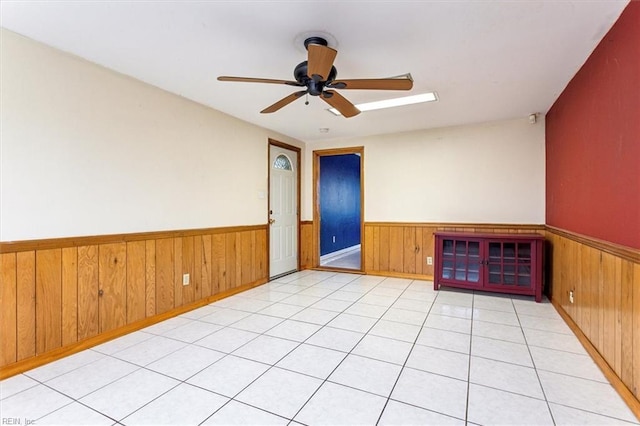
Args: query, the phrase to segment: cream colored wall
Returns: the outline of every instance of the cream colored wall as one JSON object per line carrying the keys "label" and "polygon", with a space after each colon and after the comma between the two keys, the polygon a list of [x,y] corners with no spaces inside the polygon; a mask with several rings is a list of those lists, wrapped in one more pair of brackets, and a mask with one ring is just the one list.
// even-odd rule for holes
{"label": "cream colored wall", "polygon": [[545,219],[545,135],[543,118],[534,125],[529,124],[527,118],[507,121],[335,141],[308,144],[306,155],[305,186],[302,216],[304,220],[312,220],[312,159],[314,150],[353,146],[364,146],[365,206],[365,221],[414,222],[450,222],[543,224]]}
{"label": "cream colored wall", "polygon": [[319,142],[308,145],[258,127],[6,31],[2,30],[1,68],[0,199],[0,241],[255,224],[266,223],[267,200],[259,195],[267,190],[267,138],[271,137],[303,148],[302,220],[312,220],[312,150],[349,146],[365,146],[365,221],[544,223],[544,120],[531,126],[526,119],[337,141]]}
{"label": "cream colored wall", "polygon": [[303,147],[303,143],[249,124],[167,92],[24,38],[2,29],[1,68],[0,241],[241,225],[264,224],[267,220],[267,199],[259,196],[267,191],[267,141],[269,137]]}

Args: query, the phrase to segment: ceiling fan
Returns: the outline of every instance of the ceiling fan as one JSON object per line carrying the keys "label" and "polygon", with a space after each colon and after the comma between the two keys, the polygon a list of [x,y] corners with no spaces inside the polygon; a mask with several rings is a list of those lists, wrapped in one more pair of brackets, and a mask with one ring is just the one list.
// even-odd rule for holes
{"label": "ceiling fan", "polygon": [[260,112],[263,113],[273,113],[306,94],[317,96],[337,110],[345,117],[352,117],[360,113],[359,109],[348,100],[333,89],[401,90],[411,90],[413,82],[409,75],[393,78],[336,80],[337,71],[333,63],[338,51],[328,47],[327,41],[321,37],[309,37],[303,42],[308,52],[308,59],[294,67],[294,81],[258,78],[223,76],[218,77],[219,81],[283,84],[298,87],[304,87],[305,89],[293,93],[280,100]]}

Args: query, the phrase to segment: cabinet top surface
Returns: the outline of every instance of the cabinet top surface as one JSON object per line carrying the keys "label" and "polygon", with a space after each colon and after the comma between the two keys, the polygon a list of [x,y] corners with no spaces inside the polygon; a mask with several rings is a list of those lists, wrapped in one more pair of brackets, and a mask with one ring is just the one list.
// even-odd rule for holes
{"label": "cabinet top surface", "polygon": [[544,240],[544,236],[539,234],[531,233],[526,234],[522,233],[504,234],[506,233],[483,233],[461,232],[445,231],[447,232],[435,232],[434,235],[441,237],[446,237],[462,239],[498,239],[503,240],[507,239],[512,240]]}

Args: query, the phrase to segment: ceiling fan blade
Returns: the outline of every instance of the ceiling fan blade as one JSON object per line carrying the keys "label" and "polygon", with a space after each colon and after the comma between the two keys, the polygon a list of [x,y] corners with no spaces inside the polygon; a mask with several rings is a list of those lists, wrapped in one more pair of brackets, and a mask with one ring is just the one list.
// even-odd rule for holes
{"label": "ceiling fan blade", "polygon": [[283,107],[294,101],[299,98],[303,95],[307,93],[306,89],[305,91],[301,91],[295,92],[280,100],[268,107],[261,111],[263,114],[276,112]]}
{"label": "ceiling fan blade", "polygon": [[317,44],[307,44],[308,56],[308,76],[317,81],[326,81],[331,71],[337,52],[337,51],[329,47]]}
{"label": "ceiling fan blade", "polygon": [[240,82],[260,83],[281,84],[289,85],[294,86],[302,86],[304,85],[295,81],[280,80],[270,79],[257,78],[239,77],[225,76],[221,76],[217,78],[219,81]]}
{"label": "ceiling fan blade", "polygon": [[338,93],[332,90],[327,90],[322,93],[321,98],[330,105],[336,109],[345,117],[349,118],[359,114],[361,111],[354,105],[348,100],[342,96]]}
{"label": "ceiling fan blade", "polygon": [[331,82],[327,87],[339,89],[357,89],[380,90],[410,90],[413,86],[413,80],[406,78],[389,78],[385,79],[362,79],[338,80]]}

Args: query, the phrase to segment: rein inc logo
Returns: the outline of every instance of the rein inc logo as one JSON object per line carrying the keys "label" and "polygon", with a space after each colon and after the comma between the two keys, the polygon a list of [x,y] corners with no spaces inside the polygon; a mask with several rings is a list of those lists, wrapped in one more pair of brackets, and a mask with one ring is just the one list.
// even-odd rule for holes
{"label": "rein inc logo", "polygon": [[20,418],[2,417],[0,423],[2,425],[35,425],[35,420],[24,418]]}

